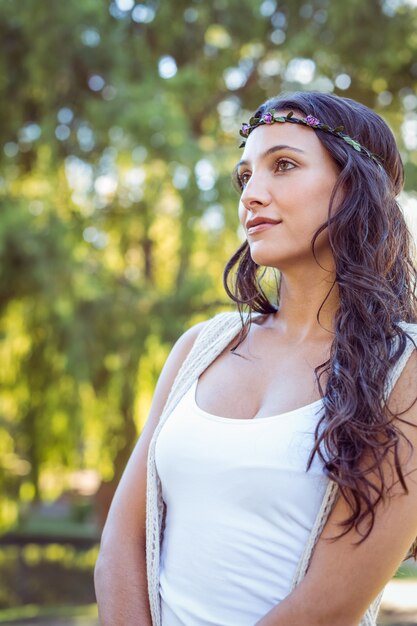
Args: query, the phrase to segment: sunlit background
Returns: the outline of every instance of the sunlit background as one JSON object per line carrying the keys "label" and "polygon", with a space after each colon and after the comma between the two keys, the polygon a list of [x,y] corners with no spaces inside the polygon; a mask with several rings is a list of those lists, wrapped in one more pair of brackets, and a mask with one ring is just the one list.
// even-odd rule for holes
{"label": "sunlit background", "polygon": [[[237,199],[229,175],[239,155],[238,128],[261,101],[283,90],[313,89],[352,97],[378,110],[396,132],[408,177],[401,202],[413,231],[417,234],[417,0],[212,0],[151,0],[141,3],[131,0],[73,0],[69,2],[0,0],[0,162],[0,490],[0,623],[96,624],[92,576],[99,534],[114,490],[146,417],[155,381],[172,343],[186,327],[229,306],[221,282],[222,268],[243,237],[237,226]],[[417,623],[416,568],[407,563],[387,591],[381,624]]]}

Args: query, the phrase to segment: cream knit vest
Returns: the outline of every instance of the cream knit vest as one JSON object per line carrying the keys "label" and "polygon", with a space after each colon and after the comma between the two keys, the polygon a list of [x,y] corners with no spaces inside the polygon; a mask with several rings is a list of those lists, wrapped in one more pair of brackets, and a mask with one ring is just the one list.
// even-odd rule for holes
{"label": "cream knit vest", "polygon": [[[162,426],[182,397],[200,375],[237,335],[241,327],[240,315],[236,313],[221,313],[208,322],[200,333],[178,373],[155,431],[150,443],[148,457],[147,491],[146,544],[146,554],[149,597],[153,626],[161,626],[161,619],[159,589],[159,568],[161,533],[164,511],[160,482],[157,474],[155,462],[155,445]],[[337,484],[329,481],[321,506],[296,571],[292,584],[292,590],[302,580],[306,573],[316,544],[337,497]],[[406,349],[394,367],[386,387],[386,397],[390,393],[414,347],[413,342],[408,342]],[[381,599],[382,592],[367,610],[359,626],[375,626]],[[415,325],[403,324],[407,331],[417,340],[417,329]]]}

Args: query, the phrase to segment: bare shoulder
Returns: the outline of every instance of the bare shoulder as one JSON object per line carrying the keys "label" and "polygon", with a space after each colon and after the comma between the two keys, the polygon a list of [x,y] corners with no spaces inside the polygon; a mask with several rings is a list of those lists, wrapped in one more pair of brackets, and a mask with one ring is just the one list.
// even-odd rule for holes
{"label": "bare shoulder", "polygon": [[223,312],[206,321],[197,324],[193,326],[180,337],[174,346],[165,364],[155,389],[154,398],[146,427],[154,430],[164,407],[177,374],[200,335],[203,340],[200,347],[204,349],[215,344],[220,338],[221,342],[226,334],[229,333],[230,341],[234,343],[236,334],[241,326],[241,318],[239,314],[234,312]]}
{"label": "bare shoulder", "polygon": [[155,428],[163,409],[175,379],[181,367],[191,350],[198,336],[208,323],[208,321],[195,324],[181,335],[174,345],[168,357],[162,370],[155,389],[152,404],[147,423],[152,430]]}

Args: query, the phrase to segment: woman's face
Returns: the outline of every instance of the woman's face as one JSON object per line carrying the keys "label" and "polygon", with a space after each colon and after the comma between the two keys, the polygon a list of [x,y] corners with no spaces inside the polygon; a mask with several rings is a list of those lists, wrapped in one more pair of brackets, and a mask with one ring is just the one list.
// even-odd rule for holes
{"label": "woman's face", "polygon": [[[242,190],[239,206],[239,218],[246,232],[252,258],[259,265],[279,268],[282,272],[295,265],[316,264],[311,249],[311,240],[318,227],[327,221],[330,199],[338,174],[338,168],[317,137],[314,130],[299,125],[287,123],[258,126],[248,137],[241,162],[237,165],[237,177]],[[325,263],[332,258],[326,229],[316,240],[315,248],[318,261]]]}

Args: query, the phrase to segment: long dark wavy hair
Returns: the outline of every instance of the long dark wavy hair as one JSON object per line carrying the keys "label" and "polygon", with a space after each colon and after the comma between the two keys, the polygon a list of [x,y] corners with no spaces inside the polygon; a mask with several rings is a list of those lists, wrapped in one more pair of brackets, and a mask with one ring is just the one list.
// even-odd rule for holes
{"label": "long dark wavy hair", "polygon": [[[340,172],[331,198],[327,220],[315,233],[312,240],[313,255],[317,236],[326,229],[335,261],[335,278],[340,300],[335,319],[335,333],[328,360],[315,368],[315,375],[324,405],[324,412],[315,429],[315,444],[308,460],[307,471],[317,453],[323,463],[326,475],[338,484],[339,492],[349,505],[350,515],[342,524],[341,537],[355,527],[361,537],[360,543],[368,537],[374,525],[376,506],[386,498],[388,491],[382,468],[383,459],[392,458],[397,477],[404,491],[408,492],[399,452],[401,440],[405,439],[411,451],[413,445],[398,427],[398,421],[407,421],[387,409],[385,392],[390,371],[404,351],[409,336],[399,322],[417,322],[416,284],[417,272],[412,257],[413,251],[412,240],[396,198],[403,186],[404,176],[402,161],[392,132],[382,118],[367,107],[351,99],[315,92],[297,92],[276,97],[265,102],[254,114],[258,118],[267,111],[293,111],[304,116],[310,114],[332,127],[344,126],[344,132],[381,158],[382,166],[366,155],[358,152],[344,141],[320,130],[315,131],[320,141],[339,167]],[[246,240],[227,263],[224,274],[224,282],[227,293],[238,306],[240,312],[268,314],[278,311],[261,284],[265,270],[252,260]],[[238,346],[250,330],[251,314],[242,317],[242,331],[238,340]],[[341,202],[335,211],[334,200],[338,190],[343,190]],[[417,557],[417,540],[407,556]],[[327,381],[324,390],[320,380],[326,373]],[[276,296],[279,302],[279,287]]]}

